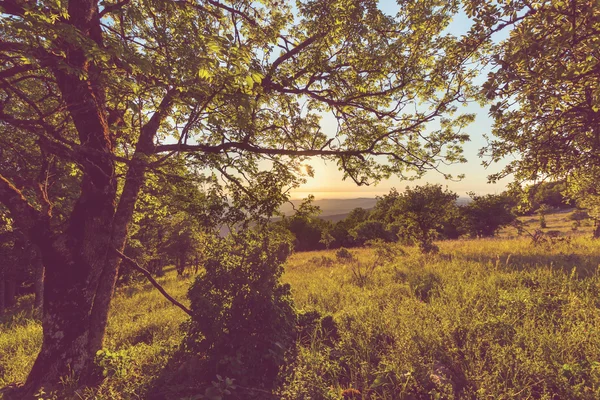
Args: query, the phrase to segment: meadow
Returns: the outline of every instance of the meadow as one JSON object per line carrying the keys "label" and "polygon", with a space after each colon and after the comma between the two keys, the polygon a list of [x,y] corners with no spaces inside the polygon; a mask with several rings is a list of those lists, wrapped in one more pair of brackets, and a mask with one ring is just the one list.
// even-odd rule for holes
{"label": "meadow", "polygon": [[[303,314],[316,316],[317,323],[303,328],[299,335],[297,351],[276,393],[264,394],[263,398],[302,399],[600,399],[600,248],[598,242],[581,235],[571,239],[532,245],[529,238],[460,240],[439,242],[440,252],[434,255],[422,255],[414,248],[395,245],[383,245],[344,252],[328,251],[296,253],[287,261],[283,280],[291,285],[296,306]],[[200,399],[203,388],[187,381],[187,388],[164,386],[160,377],[166,374],[182,374],[194,365],[174,362],[186,330],[181,327],[188,317],[169,303],[147,283],[141,281],[118,289],[110,319],[105,351],[97,356],[107,378],[97,389],[71,393],[73,398],[106,399]],[[23,297],[17,309],[0,320],[0,387],[25,379],[41,343],[41,325],[31,310],[31,298]],[[193,278],[178,278],[173,270],[158,280],[175,298],[187,304],[186,292]],[[245,388],[232,388],[231,398],[245,398]],[[41,400],[58,398],[50,392],[39,394]],[[66,377],[64,386],[76,386]]]}

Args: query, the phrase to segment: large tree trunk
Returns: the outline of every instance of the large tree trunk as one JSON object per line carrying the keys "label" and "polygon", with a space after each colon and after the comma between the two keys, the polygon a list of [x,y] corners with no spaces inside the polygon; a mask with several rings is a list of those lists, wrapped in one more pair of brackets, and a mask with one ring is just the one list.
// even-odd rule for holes
{"label": "large tree trunk", "polygon": [[116,182],[114,178],[114,167],[112,163],[97,164],[102,160],[95,160],[97,165],[104,166],[104,173],[91,174],[89,170],[82,180],[81,195],[72,213],[69,226],[66,232],[50,241],[39,241],[42,261],[46,269],[44,285],[43,336],[42,348],[27,379],[27,385],[34,390],[42,386],[57,384],[63,376],[69,375],[79,378],[81,384],[93,383],[94,378],[93,361],[97,348],[90,346],[90,321],[92,309],[101,274],[107,263],[112,243],[112,222],[114,214],[114,202],[116,194]]}
{"label": "large tree trunk", "polygon": [[600,222],[599,220],[595,220],[595,227],[593,233],[593,238],[599,239],[600,237]]}
{"label": "large tree trunk", "polygon": [[42,260],[41,255],[38,250],[36,253],[33,261],[34,275],[34,290],[35,296],[34,305],[34,309],[43,314],[44,281],[45,269]]}
{"label": "large tree trunk", "polygon": [[16,279],[14,275],[11,275],[6,277],[4,281],[5,285],[5,307],[8,308],[13,307],[16,303]]}
{"label": "large tree trunk", "polygon": [[[94,383],[95,378],[93,362],[98,346],[90,344],[91,315],[102,274],[112,256],[112,232],[117,190],[115,167],[113,138],[108,128],[105,104],[104,86],[98,70],[87,58],[85,52],[74,43],[59,40],[55,44],[66,53],[66,62],[74,68],[85,72],[89,76],[88,80],[75,79],[73,72],[53,65],[54,75],[79,137],[85,156],[81,160],[83,174],[80,195],[70,216],[68,228],[63,234],[36,238],[45,268],[43,311],[43,337],[42,348],[27,379],[26,387],[34,391],[42,386],[52,386],[58,384],[62,378],[68,375],[78,379],[80,384]],[[71,0],[68,4],[69,21],[80,34],[102,46],[97,4],[88,0]]]}
{"label": "large tree trunk", "polygon": [[[53,44],[57,54],[65,54],[60,58],[47,60],[78,135],[79,146],[73,153],[83,172],[79,197],[70,216],[68,227],[64,233],[57,234],[50,232],[49,215],[42,215],[31,206],[17,188],[0,175],[0,196],[14,215],[21,215],[17,222],[39,248],[45,270],[43,304],[43,337],[42,348],[27,379],[26,391],[32,393],[39,388],[56,386],[65,375],[78,379],[81,385],[93,383],[95,378],[93,361],[96,353],[102,346],[120,260],[115,250],[124,250],[128,227],[154,146],[153,139],[160,124],[165,118],[178,92],[174,89],[168,92],[159,107],[142,129],[126,177],[118,208],[116,208],[117,190],[114,151],[114,137],[109,130],[107,119],[105,85],[101,72],[76,41],[58,38]],[[79,35],[103,47],[97,1],[88,0],[68,0],[68,22]]]}
{"label": "large tree trunk", "polygon": [[4,312],[6,307],[5,304],[5,283],[2,272],[0,266],[0,314],[1,316]]}

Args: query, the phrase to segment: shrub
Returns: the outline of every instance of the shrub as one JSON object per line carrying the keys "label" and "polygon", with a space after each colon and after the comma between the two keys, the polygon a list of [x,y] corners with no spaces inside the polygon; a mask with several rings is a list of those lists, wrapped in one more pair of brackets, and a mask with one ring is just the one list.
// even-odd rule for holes
{"label": "shrub", "polygon": [[336,251],[336,257],[338,261],[348,261],[353,259],[354,258],[351,252],[345,248],[342,247]]}
{"label": "shrub", "polygon": [[211,253],[206,262],[205,271],[196,280],[189,292],[193,314],[187,341],[188,348],[206,357],[205,368],[207,381],[218,374],[224,377],[234,378],[238,385],[269,389],[276,385],[278,374],[295,342],[296,333],[296,315],[292,302],[289,285],[279,283],[283,264],[290,252],[292,244],[289,236],[273,231],[262,233],[250,231],[231,235],[227,238],[220,238],[210,249]]}
{"label": "shrub", "polygon": [[582,210],[576,210],[571,213],[568,215],[569,220],[576,221],[581,221],[586,219],[589,218],[589,214],[586,211]]}
{"label": "shrub", "polygon": [[326,256],[321,256],[319,257],[313,257],[308,261],[311,263],[317,266],[322,267],[331,267],[335,264],[335,260],[333,258]]}

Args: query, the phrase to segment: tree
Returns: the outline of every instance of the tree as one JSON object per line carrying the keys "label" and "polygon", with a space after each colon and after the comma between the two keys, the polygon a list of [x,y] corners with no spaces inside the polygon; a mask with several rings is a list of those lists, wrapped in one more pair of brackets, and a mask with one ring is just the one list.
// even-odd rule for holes
{"label": "tree", "polygon": [[[0,27],[0,128],[3,136],[13,135],[17,142],[32,142],[40,154],[56,158],[78,184],[71,203],[66,202],[63,221],[51,211],[66,191],[50,195],[43,181],[18,182],[0,169],[0,198],[15,224],[40,251],[45,269],[44,290],[43,345],[25,385],[30,392],[41,386],[57,384],[67,373],[83,384],[94,383],[93,359],[103,342],[109,308],[136,201],[146,179],[178,153],[187,153],[186,166],[197,173],[204,187],[222,195],[231,206],[230,219],[272,214],[299,179],[296,172],[305,157],[319,156],[336,162],[349,178],[361,185],[394,174],[419,176],[443,162],[463,161],[459,145],[468,138],[460,130],[474,118],[471,114],[448,118],[468,95],[470,41],[443,33],[458,7],[458,2],[403,2],[396,17],[384,15],[373,0],[300,1],[294,10],[278,1],[144,0],[101,2],[92,0],[42,1],[0,0],[3,21]],[[325,133],[318,122],[324,112],[335,115],[338,131]],[[32,176],[44,177],[49,167],[43,160],[26,168]],[[437,130],[429,123],[440,120]]]}
{"label": "tree", "polygon": [[369,211],[359,207],[350,211],[350,212],[344,219],[337,222],[333,228],[332,235],[335,239],[335,243],[334,247],[353,247],[359,245],[351,233],[358,225],[366,221],[369,217]]}
{"label": "tree", "polygon": [[359,245],[364,245],[367,241],[378,240],[376,239],[387,241],[389,241],[393,239],[390,234],[385,228],[385,225],[380,221],[369,220],[362,222],[352,229],[350,233]]}
{"label": "tree", "polygon": [[497,195],[491,194],[479,196],[472,192],[468,194],[472,200],[469,204],[461,207],[461,211],[466,219],[467,225],[467,229],[471,236],[478,237],[490,237],[495,235],[500,228],[509,224],[515,220],[515,217],[511,210],[512,206],[512,200],[503,194]]}
{"label": "tree", "polygon": [[456,201],[459,195],[446,189],[442,189],[441,185],[427,184],[423,186],[407,187],[405,191],[397,196],[391,210],[392,214],[398,218],[392,223],[398,227],[398,236],[419,245],[420,250],[425,253],[431,252],[437,249],[432,241],[438,236],[438,231],[457,211]]}
{"label": "tree", "polygon": [[482,1],[471,1],[466,8],[475,21],[472,32],[482,37],[491,37],[491,33],[512,26],[509,38],[494,47],[490,60],[492,71],[483,87],[486,98],[494,103],[489,110],[494,120],[493,135],[497,137],[481,153],[491,155],[488,164],[513,154],[517,155],[502,172],[491,177],[496,179],[513,173],[518,180],[537,180],[549,177],[558,180],[600,166],[600,55],[598,51],[598,26],[600,19],[596,5],[584,0],[574,0],[566,2],[538,2],[516,1],[484,6]]}
{"label": "tree", "polygon": [[543,205],[553,208],[560,209],[568,208],[573,206],[569,198],[565,196],[566,187],[566,183],[565,179],[560,181],[546,182],[541,182],[526,189],[530,198],[529,201],[532,206],[532,211],[535,211]]}

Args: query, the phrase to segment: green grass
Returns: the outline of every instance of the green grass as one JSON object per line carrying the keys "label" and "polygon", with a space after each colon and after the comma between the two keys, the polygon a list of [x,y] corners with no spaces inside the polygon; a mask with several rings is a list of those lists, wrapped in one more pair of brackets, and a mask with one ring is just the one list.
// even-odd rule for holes
{"label": "green grass", "polygon": [[[333,316],[338,331],[315,331],[309,341],[300,346],[290,374],[277,397],[284,399],[427,399],[431,398],[490,399],[600,399],[600,242],[576,236],[570,241],[533,247],[528,239],[463,240],[440,242],[440,254],[422,255],[412,248],[396,248],[397,256],[393,261],[377,264],[373,249],[353,249],[354,260],[342,262],[336,259],[335,251],[297,253],[288,260],[283,280],[291,284],[296,305],[299,309]],[[148,284],[138,283],[119,289],[113,304],[106,341],[107,352],[101,363],[110,376],[98,389],[80,394],[83,398],[106,399],[144,399],[154,390],[155,380],[168,366],[184,335],[181,325],[187,316],[169,303]],[[25,379],[40,345],[41,327],[30,311],[32,298],[23,298],[13,312],[0,320],[0,386]],[[159,280],[174,297],[183,302],[191,279],[179,279],[172,271]]]}
{"label": "green grass", "polygon": [[[588,218],[581,221],[576,230],[573,230],[574,221],[569,218],[576,209],[567,209],[562,211],[550,213],[545,216],[546,224],[546,228],[541,228],[539,214],[518,217],[518,220],[523,223],[526,230],[533,233],[537,230],[547,233],[551,231],[558,231],[560,236],[591,236],[594,228],[592,220]],[[518,237],[517,231],[514,227],[511,226],[501,229],[498,235],[505,238]]]}
{"label": "green grass", "polygon": [[[335,257],[331,252],[298,253],[290,260],[285,279],[293,286],[297,307],[332,314],[339,327],[340,339],[333,347],[316,342],[300,351],[295,376],[289,380],[286,399],[339,398],[342,391],[352,388],[362,392],[362,398],[396,399],[401,398],[488,398],[493,399],[525,398],[600,399],[600,279],[598,273],[600,250],[597,242],[579,237],[572,242],[546,247],[532,248],[527,240],[479,240],[442,242],[440,255],[422,256],[410,249],[395,261],[376,269],[362,287],[356,285],[352,264],[329,266],[318,260]],[[364,263],[372,262],[372,256],[367,249],[352,252]]]}

